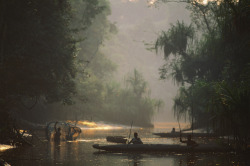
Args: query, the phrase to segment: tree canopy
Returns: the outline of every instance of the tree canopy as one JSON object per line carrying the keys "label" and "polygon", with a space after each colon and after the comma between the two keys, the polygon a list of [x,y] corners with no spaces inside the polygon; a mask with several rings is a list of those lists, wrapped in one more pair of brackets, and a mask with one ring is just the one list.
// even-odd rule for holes
{"label": "tree canopy", "polygon": [[166,79],[169,75],[178,83],[182,85],[177,95],[174,100],[174,105],[173,109],[178,117],[182,115],[189,115],[194,121],[195,127],[211,127],[216,132],[223,134],[232,134],[241,140],[246,140],[250,133],[248,120],[250,117],[249,70],[250,59],[249,54],[249,41],[250,37],[249,24],[249,1],[245,0],[234,1],[228,0],[223,1],[210,1],[206,4],[196,1],[187,1],[187,8],[191,11],[192,23],[188,25],[178,22],[167,31],[163,31],[154,44],[157,53],[158,49],[163,49],[165,57],[172,57],[165,60],[167,63],[160,68],[161,78]]}
{"label": "tree canopy", "polygon": [[[76,86],[75,81],[77,70],[76,62],[78,50],[77,44],[80,39],[76,37],[76,33],[85,30],[91,24],[92,20],[103,9],[98,4],[98,0],[89,1],[87,0],[78,1],[58,0],[53,1],[49,0],[35,0],[31,1],[27,0],[22,1],[14,0],[0,2],[0,57],[0,92],[0,105],[1,127],[1,136],[7,134],[3,132],[9,127],[7,121],[12,122],[13,114],[17,118],[27,115],[25,111],[32,109],[41,100],[46,103],[59,102],[66,104],[72,104],[72,98],[76,93]],[[82,16],[76,17],[72,3],[79,5],[83,10]],[[81,19],[76,29],[73,21]],[[9,132],[13,131],[11,128]]]}

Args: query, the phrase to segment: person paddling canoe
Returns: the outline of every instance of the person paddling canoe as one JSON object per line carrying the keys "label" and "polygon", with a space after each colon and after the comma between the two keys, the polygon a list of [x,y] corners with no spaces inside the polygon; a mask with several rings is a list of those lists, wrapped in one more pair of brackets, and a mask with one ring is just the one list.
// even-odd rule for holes
{"label": "person paddling canoe", "polygon": [[134,137],[128,144],[134,143],[132,144],[143,144],[143,143],[139,137],[138,138],[138,133],[136,132],[134,133]]}

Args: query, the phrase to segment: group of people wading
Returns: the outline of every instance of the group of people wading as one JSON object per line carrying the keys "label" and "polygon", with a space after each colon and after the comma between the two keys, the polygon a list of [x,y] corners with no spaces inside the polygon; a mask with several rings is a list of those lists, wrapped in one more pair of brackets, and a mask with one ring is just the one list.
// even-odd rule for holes
{"label": "group of people wading", "polygon": [[81,129],[79,127],[73,126],[68,125],[70,124],[65,123],[55,122],[54,126],[53,127],[53,131],[49,131],[50,129],[49,130],[50,123],[47,127],[46,130],[46,134],[48,138],[49,141],[52,137],[52,140],[55,142],[60,142],[60,140],[70,140],[70,141],[74,140],[78,137],[81,132]]}

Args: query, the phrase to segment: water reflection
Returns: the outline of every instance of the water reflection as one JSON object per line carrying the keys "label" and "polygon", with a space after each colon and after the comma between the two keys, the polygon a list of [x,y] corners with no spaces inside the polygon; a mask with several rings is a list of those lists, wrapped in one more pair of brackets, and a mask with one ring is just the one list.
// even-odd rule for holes
{"label": "water reflection", "polygon": [[48,142],[48,158],[50,158],[53,162],[55,164],[60,163],[62,159],[63,157],[64,159],[63,153],[63,149],[61,148],[61,144],[63,144],[63,142],[56,142],[50,141],[52,142]]}
{"label": "water reflection", "polygon": [[[108,161],[112,161],[112,157],[113,158],[118,158],[120,159],[120,163],[116,165],[122,165],[137,166],[141,165],[143,160],[143,154],[129,153],[115,153],[99,151],[97,152],[92,153],[97,156],[99,158],[104,158],[111,159],[111,160]],[[105,163],[104,165],[106,165]]]}
{"label": "water reflection", "polygon": [[159,165],[182,166],[213,166],[217,165],[224,166],[230,166],[228,165],[235,166],[244,166],[249,164],[249,161],[246,161],[247,157],[241,157],[241,161],[239,160],[239,156],[235,156],[234,154],[226,153],[184,153],[180,154],[174,153],[138,153],[116,153],[101,151],[97,151],[93,153],[102,163],[101,165],[106,165],[104,166],[113,165],[116,161],[115,165],[120,166],[126,165],[131,166],[150,166]]}
{"label": "water reflection", "polygon": [[[61,164],[70,163],[74,161],[79,161],[80,152],[79,151],[81,146],[78,141],[71,141],[67,142],[63,141],[59,142],[55,142],[51,141],[52,142],[48,142],[47,151],[47,156],[46,158],[50,159],[54,165]],[[46,151],[45,152],[46,154]]]}
{"label": "water reflection", "polygon": [[[89,165],[108,166],[112,165],[121,166],[146,166],[163,165],[176,166],[217,165],[225,166],[232,165],[236,165],[243,166],[249,164],[249,157],[236,156],[236,154],[220,153],[203,153],[205,154],[197,153],[157,153],[113,153],[100,151],[93,148],[92,145],[97,143],[102,144],[111,144],[106,141],[106,136],[111,135],[121,135],[125,136],[128,135],[128,130],[91,130],[83,130],[81,137],[75,141],[62,141],[58,143],[51,141],[45,142],[39,146],[10,149],[6,151],[2,158],[12,165],[25,166],[43,165],[50,166],[58,165],[69,166]],[[148,143],[159,144],[157,143],[175,144],[179,143],[179,139],[160,138],[151,134],[155,131],[143,129],[144,130],[139,130],[141,138],[144,143]]]}
{"label": "water reflection", "polygon": [[[97,158],[104,158],[108,159],[117,158],[121,161],[118,165],[140,166],[164,165],[185,166],[192,166],[197,165],[197,163],[198,157],[194,154],[185,154],[165,153],[130,153],[115,153],[102,151],[98,151],[93,153],[95,155],[99,157]],[[102,165],[107,165],[106,163]]]}
{"label": "water reflection", "polygon": [[179,166],[193,166],[198,164],[196,163],[198,158],[196,157],[198,156],[194,156],[196,155],[192,153],[190,154],[186,154],[184,158],[180,158],[179,161]]}
{"label": "water reflection", "polygon": [[143,158],[143,156],[139,154],[131,154],[133,155],[128,155],[129,162],[130,161],[132,161],[133,165],[134,166],[139,166],[141,162],[141,161]]}

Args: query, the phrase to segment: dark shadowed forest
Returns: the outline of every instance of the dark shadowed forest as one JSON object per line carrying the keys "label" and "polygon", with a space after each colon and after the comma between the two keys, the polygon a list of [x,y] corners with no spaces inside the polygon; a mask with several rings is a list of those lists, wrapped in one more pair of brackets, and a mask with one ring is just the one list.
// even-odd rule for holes
{"label": "dark shadowed forest", "polygon": [[117,66],[100,51],[99,48],[105,40],[115,35],[118,30],[113,22],[112,24],[107,18],[111,11],[108,1],[94,0],[90,1],[86,0],[77,0],[71,1],[63,0],[49,1],[51,0],[17,1],[14,0],[10,1],[1,1],[0,34],[1,38],[0,51],[1,74],[0,85],[1,142],[7,143],[13,138],[20,128],[29,128],[31,123],[45,124],[45,122],[56,120],[83,120],[108,121],[113,123],[126,124],[130,124],[132,119],[136,120],[138,126],[153,126],[151,122],[152,115],[164,104],[160,99],[154,99],[150,97],[150,91],[147,86],[147,82],[139,71],[135,69],[133,73],[124,73],[124,79],[125,87],[121,87],[119,82],[112,81],[112,74],[115,70]]}
{"label": "dark shadowed forest", "polygon": [[[0,128],[0,143],[10,143],[19,136],[19,129],[29,129],[32,125],[43,124],[50,121],[85,120],[104,121],[119,124],[130,125],[131,121],[135,121],[137,126],[148,127],[153,127],[152,121],[155,114],[164,107],[164,101],[160,98],[152,97],[150,87],[142,72],[136,68],[129,72],[118,76],[123,78],[123,82],[118,82],[114,75],[119,65],[100,49],[106,41],[115,36],[120,31],[115,22],[111,22],[108,18],[112,12],[109,0],[0,0]],[[202,128],[223,135],[232,135],[241,144],[249,143],[250,131],[249,125],[250,111],[250,11],[248,0],[216,0],[210,1],[188,0],[182,2],[190,13],[191,21],[187,22],[180,20],[170,25],[168,29],[163,29],[153,41],[143,41],[146,49],[157,54],[164,53],[163,65],[159,69],[159,78],[163,80],[170,79],[178,86],[178,92],[173,99],[173,109],[176,119],[186,118],[190,123],[192,129]],[[166,0],[148,1],[156,7],[176,2]]]}

